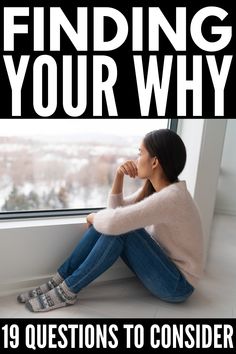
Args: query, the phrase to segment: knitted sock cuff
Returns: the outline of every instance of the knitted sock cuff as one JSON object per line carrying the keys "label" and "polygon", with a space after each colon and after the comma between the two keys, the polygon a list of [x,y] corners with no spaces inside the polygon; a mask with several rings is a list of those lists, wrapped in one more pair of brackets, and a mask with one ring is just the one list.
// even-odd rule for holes
{"label": "knitted sock cuff", "polygon": [[60,288],[63,292],[65,296],[68,300],[73,299],[75,298],[77,294],[71,291],[67,285],[65,281],[63,281],[60,285],[59,284]]}
{"label": "knitted sock cuff", "polygon": [[64,280],[58,272],[54,275],[56,276],[52,276],[54,277],[52,278],[55,283],[58,284],[62,283]]}

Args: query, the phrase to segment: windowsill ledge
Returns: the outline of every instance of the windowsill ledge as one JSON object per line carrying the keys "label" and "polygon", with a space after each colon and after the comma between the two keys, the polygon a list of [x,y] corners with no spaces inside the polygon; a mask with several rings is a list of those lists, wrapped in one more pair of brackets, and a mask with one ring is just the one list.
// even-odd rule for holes
{"label": "windowsill ledge", "polygon": [[64,225],[81,224],[85,224],[86,222],[86,218],[83,214],[82,216],[71,216],[55,217],[35,219],[12,220],[1,220],[0,224],[0,228],[1,230],[8,229],[23,228],[34,227],[51,226]]}

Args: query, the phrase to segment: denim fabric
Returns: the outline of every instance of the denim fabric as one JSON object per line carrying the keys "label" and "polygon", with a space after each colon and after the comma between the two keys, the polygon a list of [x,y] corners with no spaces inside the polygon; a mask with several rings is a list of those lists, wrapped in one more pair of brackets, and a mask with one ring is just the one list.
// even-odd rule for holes
{"label": "denim fabric", "polygon": [[165,253],[144,229],[139,229],[117,236],[104,235],[95,230],[92,225],[85,233],[80,241],[70,256],[61,266],[57,271],[65,281],[71,291],[77,293],[110,267],[120,256],[128,266],[137,276],[146,288],[155,296],[165,301],[175,303],[184,301],[193,293],[194,289],[188,282],[173,262],[169,259]]}

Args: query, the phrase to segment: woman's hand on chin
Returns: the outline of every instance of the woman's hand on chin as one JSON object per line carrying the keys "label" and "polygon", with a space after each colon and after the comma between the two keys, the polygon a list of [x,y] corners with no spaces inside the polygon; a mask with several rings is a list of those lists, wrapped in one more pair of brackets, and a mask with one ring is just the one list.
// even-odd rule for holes
{"label": "woman's hand on chin", "polygon": [[117,173],[121,175],[127,175],[132,178],[133,178],[137,177],[138,173],[137,166],[135,162],[136,161],[129,160],[124,163],[118,168]]}

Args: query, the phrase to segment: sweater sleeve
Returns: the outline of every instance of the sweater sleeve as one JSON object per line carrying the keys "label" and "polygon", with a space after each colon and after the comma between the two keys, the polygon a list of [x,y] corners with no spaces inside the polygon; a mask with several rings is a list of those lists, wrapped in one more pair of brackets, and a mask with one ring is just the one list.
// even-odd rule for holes
{"label": "sweater sleeve", "polygon": [[170,210],[168,210],[172,204],[170,201],[168,203],[165,193],[154,193],[154,194],[139,202],[134,204],[114,209],[107,209],[100,211],[95,215],[94,220],[94,226],[96,230],[104,234],[109,235],[119,235],[136,229],[143,228],[152,224],[157,223],[157,221],[163,222],[167,220],[170,214]]}
{"label": "sweater sleeve", "polygon": [[134,203],[137,197],[141,190],[142,189],[138,189],[138,190],[129,196],[125,197],[124,198],[123,193],[117,194],[111,194],[110,192],[107,203],[108,208],[110,208],[114,209],[120,206],[124,206],[129,205]]}

